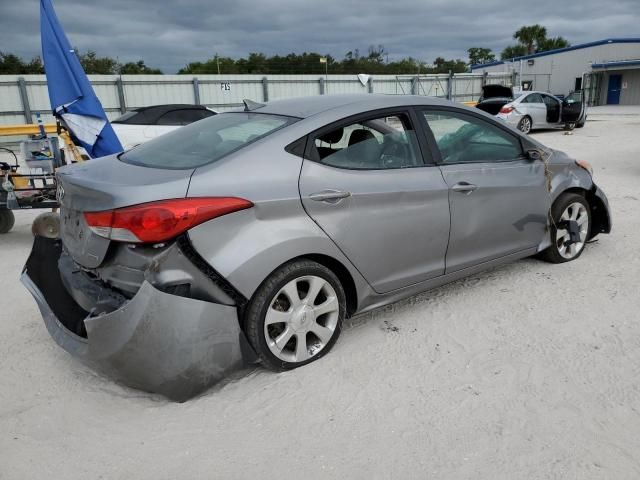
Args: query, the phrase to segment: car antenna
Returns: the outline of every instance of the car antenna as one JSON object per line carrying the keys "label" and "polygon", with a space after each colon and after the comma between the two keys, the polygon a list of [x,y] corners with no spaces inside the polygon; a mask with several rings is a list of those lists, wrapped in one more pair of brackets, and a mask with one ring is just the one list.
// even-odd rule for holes
{"label": "car antenna", "polygon": [[267,105],[266,104],[255,102],[251,100],[247,99],[243,99],[244,107],[245,105],[244,111],[252,111],[263,107]]}

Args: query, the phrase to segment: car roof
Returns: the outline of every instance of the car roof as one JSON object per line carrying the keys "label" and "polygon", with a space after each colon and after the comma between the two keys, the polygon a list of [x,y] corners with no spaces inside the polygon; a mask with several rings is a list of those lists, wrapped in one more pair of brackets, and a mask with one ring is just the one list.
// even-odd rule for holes
{"label": "car roof", "polygon": [[185,109],[196,110],[208,110],[206,106],[190,104],[164,104],[160,105],[157,105],[133,108],[127,111],[124,115],[113,120],[112,123],[117,123],[143,125],[155,125],[162,116],[167,113],[172,111]]}
{"label": "car roof", "polygon": [[350,106],[354,111],[365,111],[371,109],[378,109],[414,105],[451,105],[449,101],[440,98],[423,96],[405,95],[363,94],[343,94],[339,95],[322,95],[285,99],[272,101],[261,107],[255,108],[256,112],[290,116],[300,118],[307,118],[325,112]]}
{"label": "car roof", "polygon": [[173,110],[189,108],[187,109],[206,109],[206,107],[201,105],[189,104],[164,104],[160,105],[155,105],[135,108],[131,111],[140,112],[149,112],[153,111],[154,114],[160,115]]}
{"label": "car roof", "polygon": [[542,91],[522,91],[520,92],[522,95],[526,95],[534,93],[547,95],[554,96],[554,95],[548,92]]}

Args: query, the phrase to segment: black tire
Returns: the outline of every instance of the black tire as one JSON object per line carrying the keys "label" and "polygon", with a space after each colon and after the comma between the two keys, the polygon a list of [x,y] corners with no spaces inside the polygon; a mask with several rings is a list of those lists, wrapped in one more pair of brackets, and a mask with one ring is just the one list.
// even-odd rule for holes
{"label": "black tire", "polygon": [[532,126],[532,122],[531,118],[527,115],[522,118],[519,122],[517,126],[518,130],[525,134],[529,134],[531,132]]}
{"label": "black tire", "polygon": [[[332,271],[324,266],[311,260],[301,259],[285,264],[270,275],[257,290],[248,304],[244,319],[244,330],[250,342],[264,366],[274,371],[281,371],[290,370],[315,361],[327,354],[336,342],[340,334],[346,310],[346,297],[340,281]],[[335,291],[339,309],[337,322],[331,338],[320,350],[305,361],[299,362],[289,362],[277,357],[268,346],[265,331],[265,322],[267,311],[279,297],[276,297],[286,284],[304,276],[315,276],[327,281]]]}
{"label": "black tire", "polygon": [[7,209],[0,209],[0,234],[4,234],[9,232],[13,227],[15,223],[15,217],[12,211]]}
{"label": "black tire", "polygon": [[[557,234],[563,212],[571,205],[575,203],[580,203],[585,207],[588,217],[588,230],[592,225],[592,218],[590,206],[584,196],[574,193],[564,193],[554,203],[550,212],[552,221],[550,228],[550,232],[551,246],[539,254],[539,258],[551,263],[563,263],[575,260],[580,257],[584,250],[584,244],[580,249],[576,255],[568,258],[562,255],[558,246]],[[587,233],[585,241],[589,238],[589,230]]]}
{"label": "black tire", "polygon": [[565,122],[564,129],[566,131],[571,131],[575,129],[576,127],[576,123],[574,122],[567,122],[566,124]]}

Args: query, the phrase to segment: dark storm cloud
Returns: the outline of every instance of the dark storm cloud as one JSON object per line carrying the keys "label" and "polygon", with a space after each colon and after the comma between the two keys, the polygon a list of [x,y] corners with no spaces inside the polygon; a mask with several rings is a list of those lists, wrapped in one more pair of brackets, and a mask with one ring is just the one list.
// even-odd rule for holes
{"label": "dark storm cloud", "polygon": [[[569,4],[555,0],[516,2],[505,0],[394,0],[322,0],[318,1],[274,0],[261,1],[235,0],[222,1],[188,0],[166,2],[155,0],[117,0],[98,2],[78,0],[54,0],[54,6],[72,44],[82,51],[91,50],[127,61],[143,58],[148,65],[157,66],[169,74],[191,61],[207,59],[217,53],[224,56],[243,56],[255,51],[269,54],[310,51],[325,53],[341,58],[348,51],[357,48],[364,52],[371,45],[383,44],[391,58],[411,56],[430,62],[437,56],[466,59],[466,49],[473,46],[489,47],[498,52],[512,41],[511,35],[521,25],[539,23],[546,26],[550,36],[561,35],[574,44],[611,37],[640,36],[638,0],[583,0]],[[32,0],[0,0],[0,51],[14,52],[28,58],[39,53],[39,2]]]}

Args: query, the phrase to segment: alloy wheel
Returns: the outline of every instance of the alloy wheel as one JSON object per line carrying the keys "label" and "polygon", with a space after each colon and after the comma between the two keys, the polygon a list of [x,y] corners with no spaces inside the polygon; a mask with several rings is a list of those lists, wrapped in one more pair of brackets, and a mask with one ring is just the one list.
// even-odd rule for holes
{"label": "alloy wheel", "polygon": [[281,288],[271,301],[267,310],[264,323],[264,333],[267,345],[272,353],[279,359],[287,362],[296,363],[304,362],[315,356],[329,343],[335,334],[339,319],[340,307],[336,292],[328,281],[318,276],[302,276],[290,281]]}
{"label": "alloy wheel", "polygon": [[[560,255],[566,259],[571,259],[577,256],[584,247],[589,230],[589,215],[587,209],[582,203],[575,202],[568,205],[560,217],[556,232],[556,247]],[[572,241],[570,233],[570,222],[575,222],[578,229],[578,241]]]}
{"label": "alloy wheel", "polygon": [[520,130],[524,133],[529,133],[531,129],[531,120],[527,117],[523,117],[520,122],[519,127]]}

